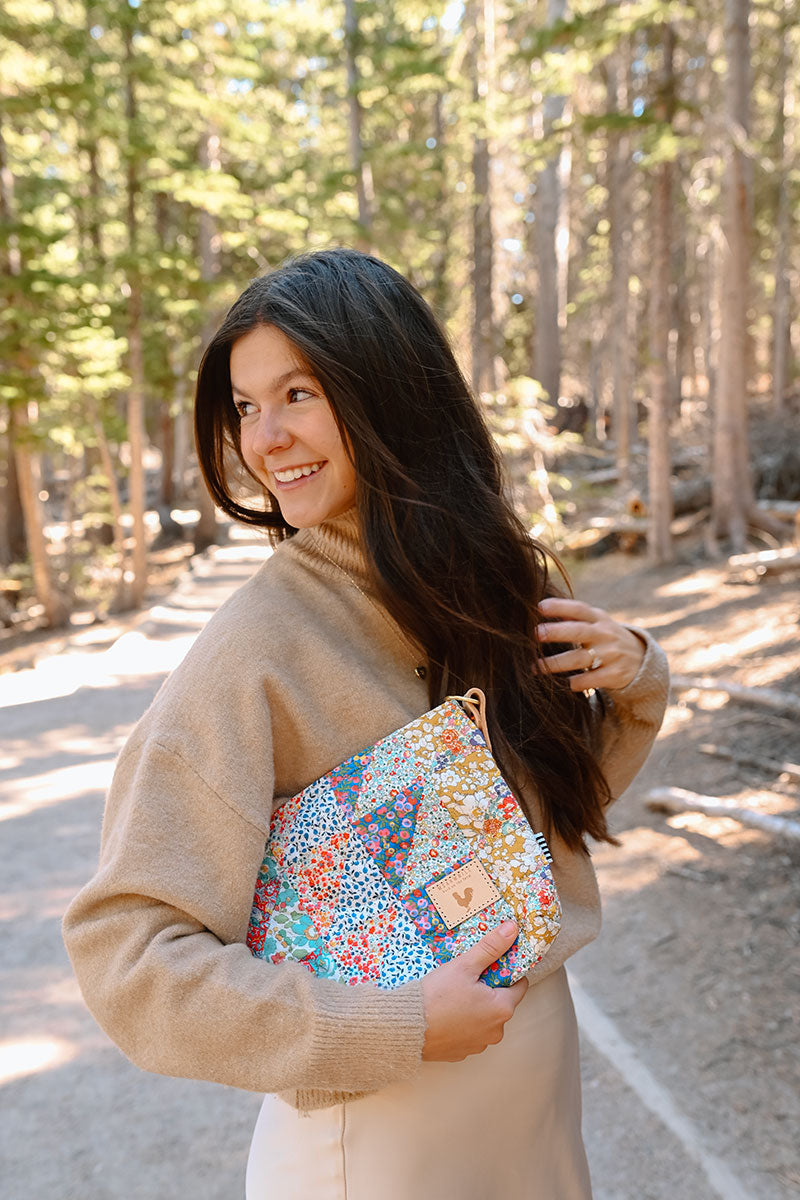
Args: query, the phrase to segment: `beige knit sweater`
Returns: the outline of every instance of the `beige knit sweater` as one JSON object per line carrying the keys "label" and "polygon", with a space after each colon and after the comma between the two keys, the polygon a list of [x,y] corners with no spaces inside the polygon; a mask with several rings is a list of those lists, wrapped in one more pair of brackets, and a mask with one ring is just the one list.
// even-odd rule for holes
{"label": "beige knit sweater", "polygon": [[[273,804],[295,793],[342,761],[428,709],[426,684],[414,673],[422,658],[369,593],[354,510],[321,526],[300,532],[286,543],[216,612],[183,661],[164,684],[121,752],[106,805],[98,872],[73,901],[64,918],[65,941],[87,1004],[101,1026],[135,1064],[158,1073],[211,1080],[260,1092],[278,1092],[301,1110],[324,1106],[414,1075],[420,1064],[425,1025],[421,983],[417,980],[393,991],[315,978],[300,964],[273,965],[252,957],[244,941]],[[649,751],[663,716],[669,684],[665,656],[649,636],[637,630],[648,646],[641,669],[627,688],[609,693],[601,761],[615,797],[632,781]],[[601,906],[590,859],[553,840],[554,872],[563,908],[563,925],[554,946],[530,976],[535,979],[549,973],[599,932]]]}

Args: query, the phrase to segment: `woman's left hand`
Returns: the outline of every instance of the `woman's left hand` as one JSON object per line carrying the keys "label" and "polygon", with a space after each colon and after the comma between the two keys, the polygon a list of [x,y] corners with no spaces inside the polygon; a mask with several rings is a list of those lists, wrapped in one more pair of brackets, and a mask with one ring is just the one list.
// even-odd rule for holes
{"label": "woman's left hand", "polygon": [[642,640],[630,630],[612,619],[606,611],[571,598],[549,597],[539,602],[538,609],[546,620],[535,630],[540,642],[572,643],[576,648],[543,658],[544,669],[554,672],[580,671],[568,680],[573,691],[586,691],[596,688],[621,689],[631,682],[637,673],[645,655],[645,646]]}

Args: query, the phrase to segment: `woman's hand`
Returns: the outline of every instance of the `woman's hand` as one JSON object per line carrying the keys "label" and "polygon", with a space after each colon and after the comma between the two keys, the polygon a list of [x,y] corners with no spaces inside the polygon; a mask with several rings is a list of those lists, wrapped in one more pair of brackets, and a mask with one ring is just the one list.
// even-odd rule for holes
{"label": "woman's hand", "polygon": [[480,975],[512,945],[518,934],[518,926],[508,920],[489,932],[468,951],[430,972],[423,980],[423,998],[426,1021],[426,1033],[421,1057],[428,1061],[461,1061],[471,1055],[480,1053],[490,1044],[497,1044],[502,1040],[505,1023],[509,1020],[528,987],[525,977],[509,987],[490,987],[480,981]]}
{"label": "woman's hand", "polygon": [[546,657],[542,660],[543,668],[552,672],[581,671],[568,680],[573,691],[585,691],[596,688],[619,689],[630,683],[637,673],[645,654],[645,645],[637,635],[611,618],[606,611],[570,598],[548,597],[537,606],[546,621],[537,627],[536,633],[540,642],[573,643],[577,648]]}

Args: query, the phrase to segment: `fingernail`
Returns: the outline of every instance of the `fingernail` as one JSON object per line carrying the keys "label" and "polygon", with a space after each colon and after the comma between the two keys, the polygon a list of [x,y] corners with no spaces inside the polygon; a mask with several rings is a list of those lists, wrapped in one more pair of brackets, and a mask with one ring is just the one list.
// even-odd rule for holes
{"label": "fingernail", "polygon": [[516,923],[511,920],[506,920],[501,923],[500,929],[503,934],[509,934],[516,929]]}
{"label": "fingernail", "polygon": [[544,624],[540,624],[536,630],[537,636],[541,637],[546,635],[549,631],[549,627]]}

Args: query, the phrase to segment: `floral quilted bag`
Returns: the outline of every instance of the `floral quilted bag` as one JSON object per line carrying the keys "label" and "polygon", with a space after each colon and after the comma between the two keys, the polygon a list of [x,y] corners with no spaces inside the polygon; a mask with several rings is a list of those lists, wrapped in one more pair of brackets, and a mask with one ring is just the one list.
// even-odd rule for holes
{"label": "floral quilted bag", "polygon": [[485,730],[484,695],[474,688],[466,697],[453,697],[343,763],[282,804],[274,813],[256,888],[246,941],[253,954],[272,963],[296,960],[315,974],[350,984],[367,983],[390,989],[420,976],[468,949],[504,919],[515,919],[521,932],[512,946],[481,978],[491,986],[510,986],[543,957],[559,931],[561,910],[550,866],[552,860],[543,835],[533,832],[494,761],[484,734],[465,709],[479,708],[478,719]]}

